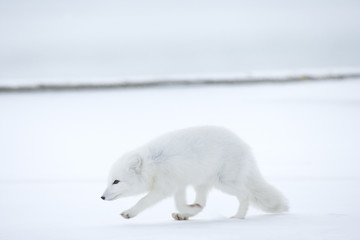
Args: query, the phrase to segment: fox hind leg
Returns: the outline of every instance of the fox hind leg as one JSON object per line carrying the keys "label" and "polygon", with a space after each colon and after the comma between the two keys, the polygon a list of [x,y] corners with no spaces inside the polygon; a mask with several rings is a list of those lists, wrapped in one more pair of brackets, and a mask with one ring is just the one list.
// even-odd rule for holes
{"label": "fox hind leg", "polygon": [[232,218],[244,219],[247,213],[250,203],[249,193],[248,192],[246,188],[240,184],[228,184],[222,183],[217,186],[221,191],[222,191],[231,195],[232,195],[236,196],[239,202],[239,206],[237,212]]}
{"label": "fox hind leg", "polygon": [[195,203],[193,204],[188,205],[186,202],[186,188],[182,188],[177,191],[174,196],[175,202],[176,207],[179,212],[180,213],[173,213],[172,216],[175,220],[188,220],[188,218],[194,216],[200,212],[202,211],[206,204],[208,189],[209,191],[209,187],[205,185],[201,185],[203,186],[197,186],[195,187],[196,197]]}
{"label": "fox hind leg", "polygon": [[244,193],[240,195],[237,195],[237,197],[239,201],[239,207],[237,213],[231,218],[235,218],[244,219],[247,213],[249,206],[250,203],[248,194],[244,194]]}

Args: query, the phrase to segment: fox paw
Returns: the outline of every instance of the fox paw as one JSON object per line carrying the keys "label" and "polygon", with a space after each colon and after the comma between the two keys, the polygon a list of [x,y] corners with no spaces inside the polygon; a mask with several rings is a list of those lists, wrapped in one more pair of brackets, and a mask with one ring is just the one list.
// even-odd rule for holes
{"label": "fox paw", "polygon": [[187,206],[190,206],[188,207],[195,208],[203,208],[200,204],[196,203],[193,204]]}
{"label": "fox paw", "polygon": [[128,219],[135,217],[136,216],[129,211],[125,211],[120,214],[123,218]]}
{"label": "fox paw", "polygon": [[181,220],[179,221],[184,220],[188,220],[189,216],[185,214],[175,213],[173,213],[172,216],[175,220]]}

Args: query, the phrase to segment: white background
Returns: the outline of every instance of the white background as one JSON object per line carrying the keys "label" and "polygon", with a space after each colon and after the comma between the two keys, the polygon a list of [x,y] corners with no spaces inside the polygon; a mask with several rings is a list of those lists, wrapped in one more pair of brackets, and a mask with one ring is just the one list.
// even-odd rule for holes
{"label": "white background", "polygon": [[[360,148],[360,79],[342,81],[302,82],[287,84],[243,86],[175,88],[69,92],[15,93],[0,93],[0,239],[185,239],[359,239],[360,207],[360,179],[359,170]],[[148,76],[155,79],[159,76],[196,75],[218,76],[227,75],[278,74],[310,71],[327,73],[359,69],[360,51],[360,2],[354,0],[306,1],[187,1],[80,1],[0,0],[0,84],[49,82],[66,83],[114,80],[129,76]],[[125,220],[118,214],[134,204],[141,196],[104,203],[100,198],[105,188],[108,171],[112,163],[122,154],[165,132],[197,125],[220,125],[232,130],[252,146],[259,166],[266,179],[282,191],[290,203],[290,212],[273,216],[251,208],[246,220],[229,219],[237,209],[236,199],[216,191],[211,192],[208,204],[202,213],[189,221],[179,222],[170,219],[174,210],[172,199],[167,199],[131,220]],[[189,203],[193,200],[190,188]]]}

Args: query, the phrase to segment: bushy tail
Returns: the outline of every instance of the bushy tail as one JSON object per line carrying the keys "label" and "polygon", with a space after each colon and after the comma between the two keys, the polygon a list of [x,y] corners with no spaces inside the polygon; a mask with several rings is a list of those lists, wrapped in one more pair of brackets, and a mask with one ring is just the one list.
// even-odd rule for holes
{"label": "bushy tail", "polygon": [[255,206],[266,212],[274,213],[278,213],[288,211],[289,208],[287,199],[283,195],[281,192],[271,185],[266,182],[262,177],[256,169],[256,172],[251,175],[248,180],[247,186],[250,194],[250,202]]}

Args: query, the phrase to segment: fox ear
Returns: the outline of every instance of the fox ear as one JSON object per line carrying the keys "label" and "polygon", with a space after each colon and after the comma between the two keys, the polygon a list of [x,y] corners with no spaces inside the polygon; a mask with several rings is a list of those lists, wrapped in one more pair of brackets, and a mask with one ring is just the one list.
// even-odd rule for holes
{"label": "fox ear", "polygon": [[130,162],[130,166],[129,168],[132,172],[133,170],[136,174],[140,174],[141,172],[142,167],[142,163],[143,159],[142,160],[141,156],[137,156],[135,157]]}

